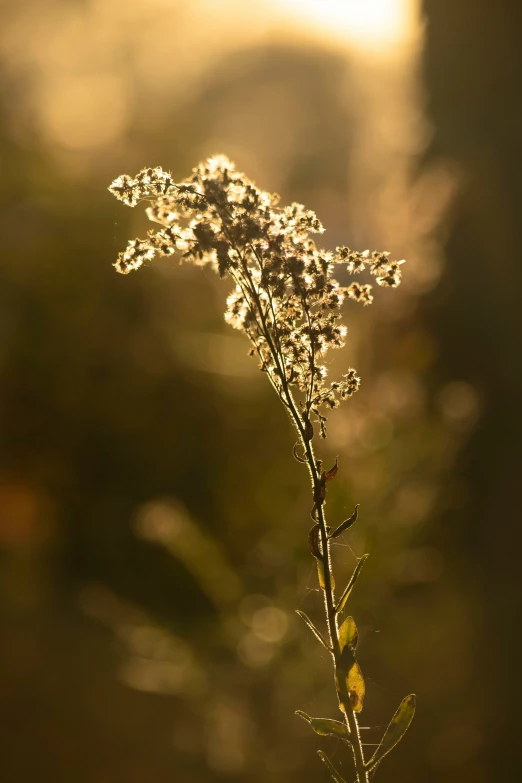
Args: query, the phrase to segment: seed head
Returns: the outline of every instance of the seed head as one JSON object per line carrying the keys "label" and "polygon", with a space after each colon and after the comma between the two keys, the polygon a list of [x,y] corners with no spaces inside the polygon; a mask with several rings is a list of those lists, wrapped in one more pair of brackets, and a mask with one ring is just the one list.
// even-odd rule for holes
{"label": "seed head", "polygon": [[201,265],[209,265],[222,277],[230,277],[234,287],[226,302],[225,319],[231,326],[244,332],[253,344],[251,354],[258,356],[260,369],[266,373],[286,407],[298,402],[306,432],[312,433],[311,414],[315,414],[322,436],[326,435],[324,408],[336,408],[340,400],[351,396],[359,389],[360,379],[352,368],[339,381],[328,383],[324,358],[330,348],[339,348],[345,344],[347,328],[339,323],[344,297],[367,305],[372,302],[371,285],[354,282],[344,289],[333,277],[335,266],[342,265],[350,275],[368,270],[380,286],[396,287],[401,280],[400,262],[391,262],[387,252],[354,251],[345,246],[337,247],[335,253],[318,248],[310,235],[325,232],[314,212],[297,203],[284,207],[278,207],[279,196],[261,190],[224,156],[216,156],[201,163],[186,180],[176,184],[170,175],[159,167],[144,169],[133,178],[127,175],[119,176],[108,188],[115,197],[132,207],[146,200],[148,218],[162,227],[149,232],[146,239],[132,239],[113,265],[119,273],[127,274],[158,256],[178,254],[182,260]]}

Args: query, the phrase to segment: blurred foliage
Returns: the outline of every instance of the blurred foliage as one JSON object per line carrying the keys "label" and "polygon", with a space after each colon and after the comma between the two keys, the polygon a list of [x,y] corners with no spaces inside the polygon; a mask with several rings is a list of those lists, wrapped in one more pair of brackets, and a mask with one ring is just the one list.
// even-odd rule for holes
{"label": "blurred foliage", "polygon": [[[6,2],[0,41],[1,181],[0,356],[3,420],[0,486],[0,715],[0,769],[6,781],[88,782],[318,780],[323,775],[308,728],[293,712],[334,715],[327,654],[293,612],[300,607],[320,626],[316,571],[307,548],[309,478],[292,457],[293,432],[271,389],[246,356],[248,346],[222,322],[225,285],[211,274],[166,261],[123,280],[110,266],[127,239],[143,230],[142,218],[116,204],[105,188],[116,175],[153,162],[182,177],[207,154],[225,152],[262,187],[315,209],[325,225],[328,245],[383,246],[407,260],[404,288],[366,309],[349,308],[350,343],[334,362],[357,367],[364,381],[360,393],[331,417],[324,457],[341,461],[328,504],[330,524],[338,524],[360,503],[359,521],[335,545],[338,572],[352,573],[356,555],[371,554],[350,600],[359,631],[359,652],[368,687],[363,712],[368,743],[377,743],[404,693],[417,691],[419,712],[403,743],[379,770],[380,780],[484,782],[512,776],[517,760],[517,702],[512,682],[518,648],[513,622],[519,606],[517,497],[520,468],[520,243],[517,127],[521,126],[516,92],[521,11],[506,0],[491,15],[484,1],[425,2],[428,21],[423,83],[421,25],[392,57],[373,57],[284,23],[268,6],[187,2]],[[329,757],[339,769],[339,738],[325,740]],[[486,62],[492,18],[498,47]]]}

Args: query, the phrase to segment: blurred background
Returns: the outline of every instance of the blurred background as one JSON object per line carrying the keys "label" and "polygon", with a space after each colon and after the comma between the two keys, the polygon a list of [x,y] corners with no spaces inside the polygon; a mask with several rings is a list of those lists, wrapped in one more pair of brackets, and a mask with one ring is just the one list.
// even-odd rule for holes
{"label": "blurred background", "polygon": [[372,308],[347,307],[348,346],[334,357],[336,367],[355,366],[362,377],[362,390],[331,417],[323,458],[339,456],[341,469],[329,495],[329,519],[336,525],[360,502],[360,522],[334,547],[338,584],[347,579],[359,555],[371,553],[351,605],[360,630],[360,661],[367,680],[364,740],[375,744],[404,694],[418,693],[418,714],[405,740],[378,770],[381,783],[490,783],[513,778],[519,762],[520,549],[522,350],[521,342],[522,6],[514,0],[442,0],[201,0],[3,0],[0,36],[0,239],[0,363],[2,408],[0,474],[0,775],[5,783],[294,782],[327,780],[315,752],[322,747],[352,783],[350,755],[338,741],[318,738],[293,714],[296,708],[317,716],[336,716],[329,660],[293,611],[299,607],[321,624],[321,601],[307,545],[310,499],[306,471],[292,459],[293,430],[240,335],[225,325],[222,315],[228,285],[210,272],[164,260],[124,279],[110,266],[129,239],[146,231],[144,210],[130,210],[112,199],[106,188],[117,175],[160,164],[180,180],[205,156],[223,152],[262,187],[315,209],[325,226],[324,245],[387,250],[407,262],[399,291],[379,290]]}

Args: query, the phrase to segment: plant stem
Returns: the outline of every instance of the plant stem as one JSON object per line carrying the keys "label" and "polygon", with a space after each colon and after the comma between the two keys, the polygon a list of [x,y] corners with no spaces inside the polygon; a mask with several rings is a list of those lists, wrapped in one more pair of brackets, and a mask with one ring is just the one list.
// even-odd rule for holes
{"label": "plant stem", "polygon": [[[343,712],[350,736],[357,776],[357,783],[368,783],[368,774],[365,768],[365,760],[359,730],[357,718],[351,704],[347,690],[344,674],[339,670],[341,654],[338,631],[337,616],[335,609],[335,597],[332,582],[330,549],[326,521],[322,503],[316,503],[318,524],[320,528],[321,545],[324,569],[324,596],[326,619],[331,646],[333,651],[335,683],[341,711]],[[311,441],[305,439],[299,427],[301,443],[305,451],[314,491],[314,499],[318,496],[320,484],[320,478]]]}
{"label": "plant stem", "polygon": [[[244,257],[233,241],[229,238],[243,265],[243,271],[250,284],[249,292],[261,320],[261,330],[273,356],[281,384],[280,391],[271,379],[282,401],[288,409],[298,432],[300,441],[305,453],[313,488],[313,493],[319,526],[324,570],[324,598],[327,627],[334,663],[334,677],[340,708],[343,713],[350,736],[357,776],[357,783],[368,783],[368,774],[365,768],[365,760],[356,716],[352,708],[346,685],[346,675],[339,671],[341,662],[341,650],[339,640],[334,590],[332,580],[330,548],[323,503],[315,500],[319,497],[321,481],[311,441],[306,435],[306,424],[309,420],[311,397],[307,399],[306,412],[300,415],[288,383],[281,346],[273,342],[256,286],[249,273],[248,266]],[[308,310],[305,305],[310,329],[312,364],[314,356],[313,334]],[[262,270],[262,264],[256,252],[256,258]],[[273,317],[275,326],[275,313],[272,309]]]}

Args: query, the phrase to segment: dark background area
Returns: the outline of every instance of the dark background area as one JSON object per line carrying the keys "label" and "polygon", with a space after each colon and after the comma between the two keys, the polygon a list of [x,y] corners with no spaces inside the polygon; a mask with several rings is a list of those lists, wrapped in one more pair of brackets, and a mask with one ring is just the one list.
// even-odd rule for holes
{"label": "dark background area", "polygon": [[[465,361],[467,375],[487,387],[489,403],[481,424],[462,455],[460,461],[476,492],[451,543],[457,554],[475,565],[484,621],[483,643],[478,646],[476,689],[484,690],[488,717],[488,741],[484,756],[492,778],[513,776],[519,756],[516,734],[519,679],[515,673],[519,636],[516,619],[520,614],[520,583],[517,554],[520,548],[520,513],[517,500],[522,474],[520,401],[522,393],[522,336],[520,306],[521,274],[521,190],[522,150],[519,133],[522,126],[520,37],[522,9],[518,3],[502,2],[494,7],[485,2],[425,3],[429,21],[424,70],[430,97],[430,112],[437,126],[432,151],[444,151],[464,162],[468,173],[467,184],[446,246],[451,272],[451,294],[432,322],[441,342],[441,371],[451,374]],[[492,45],[497,52],[494,64],[487,54]]]}
{"label": "dark background area", "polygon": [[291,456],[292,431],[269,386],[246,356],[248,346],[222,322],[225,285],[208,272],[165,261],[123,279],[110,266],[127,239],[144,233],[145,217],[114,202],[105,188],[118,174],[161,164],[181,180],[199,160],[218,151],[227,154],[262,187],[315,209],[326,227],[325,245],[381,246],[406,259],[403,289],[379,292],[371,309],[346,308],[351,339],[334,366],[355,365],[363,377],[361,392],[332,417],[324,459],[340,456],[341,469],[328,505],[332,521],[361,503],[361,520],[335,552],[339,583],[348,577],[358,555],[372,553],[351,609],[361,633],[360,660],[369,687],[362,720],[368,743],[376,742],[404,694],[418,693],[418,713],[407,737],[377,772],[379,781],[485,783],[514,778],[519,767],[520,527],[522,356],[521,246],[522,9],[516,1],[436,0],[423,2],[424,31],[398,64],[381,64],[377,57],[286,26],[262,29],[223,2],[215,16],[177,3],[138,13],[139,3],[55,3],[43,14],[37,3],[7,4],[1,40],[0,135],[0,380],[2,407],[0,477],[0,774],[7,783],[30,782],[295,781],[327,779],[314,753],[323,747],[350,782],[350,756],[339,742],[312,736],[293,710],[336,716],[329,662],[293,613],[301,607],[321,623],[321,605],[307,547],[308,477]]}

